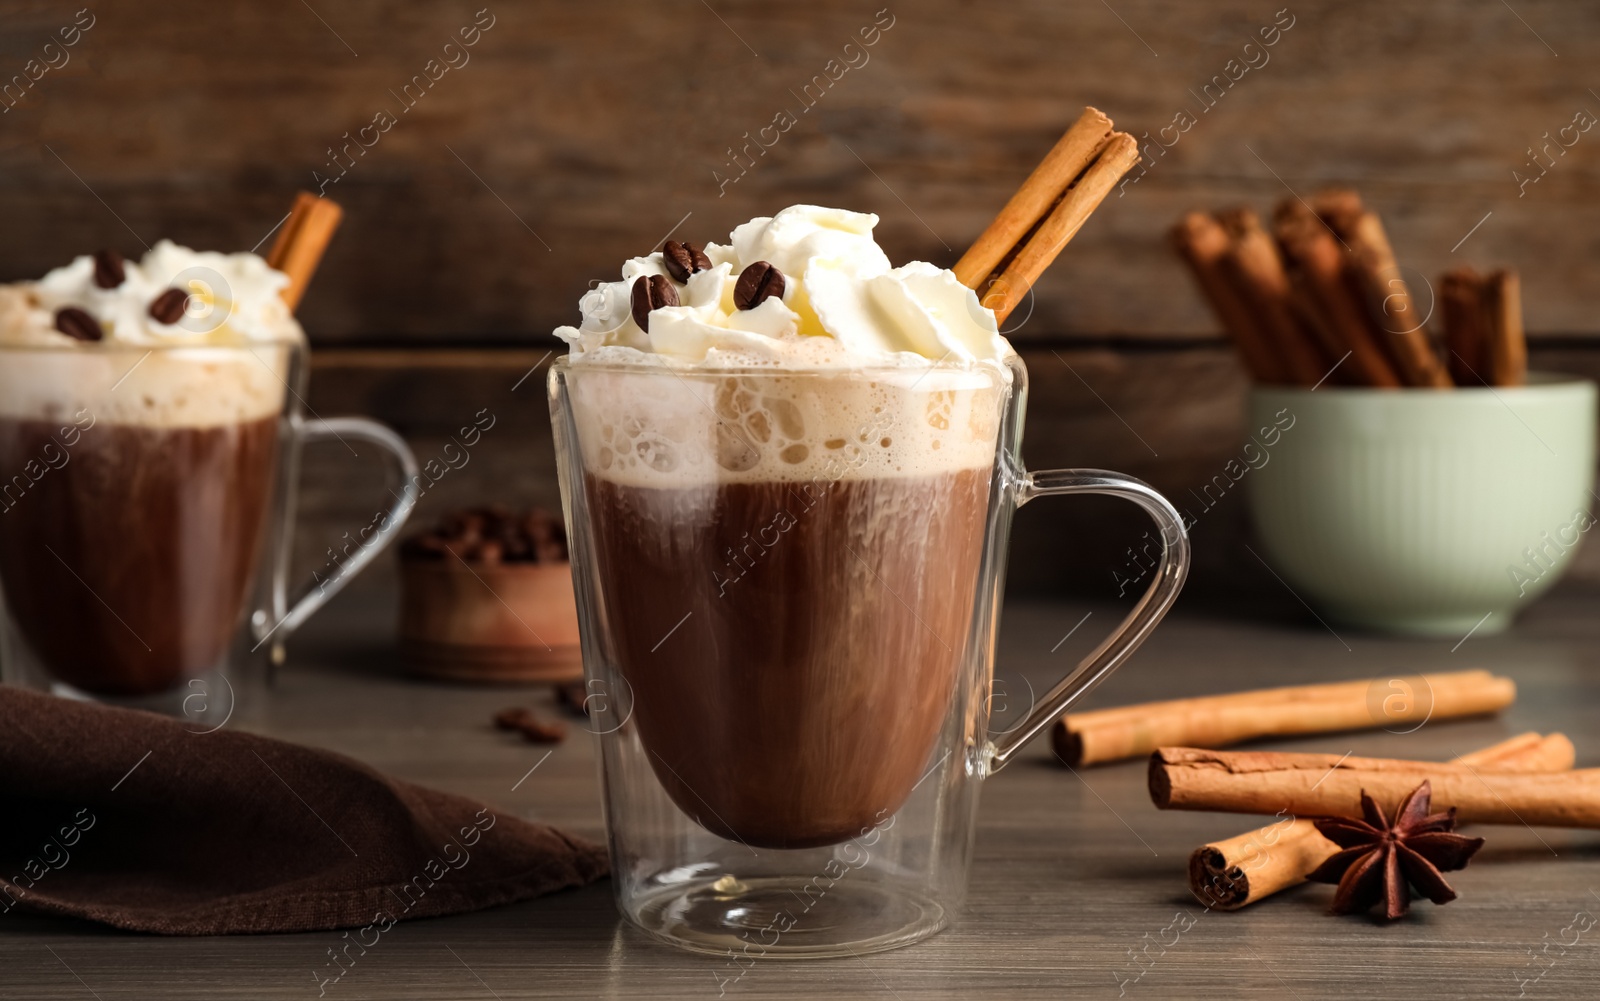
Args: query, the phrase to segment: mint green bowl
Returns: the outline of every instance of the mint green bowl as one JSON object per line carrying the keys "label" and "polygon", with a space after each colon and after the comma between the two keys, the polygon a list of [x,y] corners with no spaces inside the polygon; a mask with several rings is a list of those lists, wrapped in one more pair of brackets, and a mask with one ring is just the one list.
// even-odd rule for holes
{"label": "mint green bowl", "polygon": [[1303,600],[1330,621],[1383,631],[1432,636],[1484,635],[1504,630],[1516,612],[1557,581],[1593,521],[1589,514],[1595,459],[1596,385],[1587,379],[1533,374],[1525,387],[1450,390],[1262,387],[1252,391],[1249,403],[1252,430],[1282,428],[1263,465],[1249,471],[1247,491],[1264,558]]}

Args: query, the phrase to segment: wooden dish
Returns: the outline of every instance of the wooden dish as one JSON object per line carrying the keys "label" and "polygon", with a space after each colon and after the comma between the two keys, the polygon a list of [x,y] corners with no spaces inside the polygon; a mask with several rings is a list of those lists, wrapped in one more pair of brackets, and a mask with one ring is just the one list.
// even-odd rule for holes
{"label": "wooden dish", "polygon": [[549,683],[575,681],[583,678],[575,600],[569,562],[470,565],[459,560],[426,560],[402,559],[401,646],[411,669],[417,675],[456,681],[499,683]]}

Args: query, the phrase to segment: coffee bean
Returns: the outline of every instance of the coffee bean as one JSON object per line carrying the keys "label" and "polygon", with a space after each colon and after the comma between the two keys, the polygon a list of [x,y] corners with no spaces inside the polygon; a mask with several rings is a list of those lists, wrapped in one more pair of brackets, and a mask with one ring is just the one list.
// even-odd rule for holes
{"label": "coffee bean", "polygon": [[125,270],[122,256],[116,250],[104,249],[94,255],[94,272],[93,279],[96,286],[105,289],[113,289],[121,285],[125,279]]}
{"label": "coffee bean", "polygon": [[149,308],[149,315],[160,323],[171,325],[176,323],[185,315],[190,293],[174,287],[166,290],[153,300]]}
{"label": "coffee bean", "polygon": [[462,560],[474,564],[515,563],[555,563],[568,561],[564,526],[554,515],[539,508],[518,514],[499,504],[452,511],[443,516],[437,526],[409,537],[400,544],[402,560],[444,560],[454,563],[454,554],[459,554]]}
{"label": "coffee bean", "polygon": [[768,262],[759,261],[752,264],[741,273],[735,285],[734,298],[736,307],[741,310],[751,310],[770,297],[782,297],[787,282],[780,270]]}
{"label": "coffee bean", "polygon": [[86,311],[77,307],[64,307],[55,314],[54,326],[59,331],[78,340],[91,342],[103,340],[104,333],[98,322]]}
{"label": "coffee bean", "polygon": [[571,714],[578,716],[588,716],[588,711],[586,703],[589,694],[585,683],[581,681],[575,682],[559,683],[554,686],[557,703]]}
{"label": "coffee bean", "polygon": [[680,283],[686,283],[692,273],[711,269],[711,262],[703,250],[693,244],[669,240],[663,247],[663,264],[673,279]]}
{"label": "coffee bean", "polygon": [[648,332],[650,312],[659,308],[680,305],[676,290],[667,277],[663,275],[639,276],[631,289],[631,310],[633,318],[640,328]]}
{"label": "coffee bean", "polygon": [[531,710],[524,707],[513,707],[497,713],[493,721],[496,728],[520,733],[526,741],[533,743],[560,743],[564,738],[567,731],[566,725],[558,721],[542,721]]}
{"label": "coffee bean", "polygon": [[502,562],[504,551],[504,547],[499,541],[491,539],[478,542],[466,555],[468,563],[495,565]]}

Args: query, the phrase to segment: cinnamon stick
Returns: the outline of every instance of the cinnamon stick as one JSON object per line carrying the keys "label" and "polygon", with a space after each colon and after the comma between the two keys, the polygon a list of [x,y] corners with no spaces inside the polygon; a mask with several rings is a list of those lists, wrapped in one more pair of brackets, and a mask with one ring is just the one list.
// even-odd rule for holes
{"label": "cinnamon stick", "polygon": [[1516,271],[1500,270],[1488,276],[1483,287],[1484,325],[1488,332],[1487,358],[1491,384],[1495,386],[1520,386],[1526,382],[1527,350],[1523,326],[1519,276]]}
{"label": "cinnamon stick", "polygon": [[1096,158],[1113,133],[1113,121],[1097,109],[1089,107],[1063,135],[1008,201],[1001,211],[955,265],[953,271],[964,285],[984,293],[981,285],[1051,209],[1067,188]]}
{"label": "cinnamon stick", "polygon": [[1347,280],[1366,302],[1368,317],[1406,386],[1450,388],[1450,379],[1427,338],[1422,317],[1399,270],[1392,246],[1377,214],[1363,206],[1352,191],[1326,192],[1316,197],[1315,209],[1348,249]]}
{"label": "cinnamon stick", "polygon": [[1431,720],[1493,713],[1515,701],[1515,682],[1482,669],[1408,677],[1262,689],[1214,696],[1158,702],[1069,714],[1055,724],[1052,735],[1056,755],[1073,767],[1143,756],[1161,746],[1222,747],[1252,739],[1394,726]]}
{"label": "cinnamon stick", "polygon": [[1094,161],[1066,190],[1057,204],[1020,247],[983,298],[984,305],[992,307],[999,322],[1003,322],[1118,181],[1140,157],[1136,140],[1125,133],[1113,132]]}
{"label": "cinnamon stick", "polygon": [[1249,208],[1242,207],[1219,212],[1217,217],[1230,238],[1230,247],[1223,263],[1243,298],[1258,318],[1264,330],[1284,361],[1289,380],[1296,385],[1313,386],[1321,380],[1328,366],[1291,307],[1289,281],[1277,248],[1262,226],[1256,213]]}
{"label": "cinnamon stick", "polygon": [[1157,808],[1267,814],[1286,811],[1296,816],[1361,816],[1360,795],[1364,790],[1386,810],[1393,810],[1401,799],[1425,779],[1432,783],[1434,810],[1457,809],[1459,822],[1600,828],[1600,767],[1552,774],[1509,774],[1482,770],[1466,763],[1429,764],[1424,762],[1273,752],[1230,752],[1166,746],[1152,755],[1148,779],[1152,799]]}
{"label": "cinnamon stick", "polygon": [[281,297],[292,312],[296,309],[328,246],[342,218],[342,209],[330,200],[302,191],[297,194],[290,216],[281,229],[267,258],[268,265],[288,275],[291,283],[281,292]]}
{"label": "cinnamon stick", "polygon": [[1285,366],[1249,304],[1245,301],[1224,269],[1223,261],[1229,250],[1229,239],[1221,224],[1209,213],[1189,212],[1179,220],[1169,235],[1175,249],[1188,265],[1200,289],[1235,345],[1246,369],[1254,381],[1264,384],[1280,384],[1288,381]]}
{"label": "cinnamon stick", "polygon": [[1440,286],[1440,305],[1450,373],[1458,386],[1472,387],[1487,383],[1491,372],[1488,360],[1489,331],[1486,327],[1487,317],[1483,300],[1483,277],[1472,267],[1460,267],[1447,272],[1442,276]]}
{"label": "cinnamon stick", "polygon": [[1345,257],[1336,237],[1315,213],[1296,197],[1282,201],[1274,214],[1274,234],[1286,259],[1290,262],[1308,318],[1325,339],[1325,349],[1334,360],[1350,355],[1340,369],[1350,372],[1353,383],[1392,389],[1402,384],[1364,313],[1364,305],[1353,293],[1344,279]]}
{"label": "cinnamon stick", "polygon": [[[1206,844],[1192,853],[1189,864],[1190,889],[1202,903],[1220,910],[1236,910],[1305,881],[1304,877],[1339,849],[1317,831],[1311,820],[1287,814],[1273,824],[1230,838]],[[1558,772],[1570,769],[1576,757],[1572,742],[1561,733],[1542,737],[1536,733],[1526,733],[1490,747],[1461,756],[1455,760],[1483,771],[1526,772]]]}

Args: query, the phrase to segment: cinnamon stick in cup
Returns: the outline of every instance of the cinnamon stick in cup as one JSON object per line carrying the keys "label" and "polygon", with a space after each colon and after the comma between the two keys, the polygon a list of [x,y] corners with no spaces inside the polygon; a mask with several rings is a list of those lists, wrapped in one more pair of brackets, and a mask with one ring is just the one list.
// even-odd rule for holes
{"label": "cinnamon stick in cup", "polygon": [[1065,133],[1007,202],[1000,212],[952,269],[962,283],[984,294],[983,284],[1053,207],[1066,189],[1097,157],[1114,132],[1112,119],[1090,106]]}
{"label": "cinnamon stick in cup", "polygon": [[1516,692],[1514,681],[1481,670],[1253,690],[1223,695],[1149,703],[1069,714],[1056,724],[1051,735],[1056,754],[1071,767],[1141,757],[1162,746],[1222,747],[1258,738],[1422,724],[1426,720],[1490,714],[1513,703]]}
{"label": "cinnamon stick in cup", "polygon": [[1115,185],[1140,157],[1137,141],[1125,133],[1113,132],[1094,161],[1063,193],[1060,200],[1004,266],[1003,270],[981,297],[983,304],[992,308],[1001,323],[1019,305],[1029,290]]}
{"label": "cinnamon stick in cup", "polygon": [[342,218],[342,209],[330,200],[302,191],[297,194],[290,216],[284,223],[267,258],[268,265],[289,275],[290,283],[280,294],[292,312],[296,309],[327,248]]}
{"label": "cinnamon stick in cup", "polygon": [[[1203,845],[1191,855],[1189,866],[1190,891],[1206,906],[1222,910],[1236,910],[1305,881],[1303,877],[1340,849],[1319,833],[1310,819],[1284,814],[1278,822],[1237,836]],[[1571,769],[1576,755],[1571,741],[1560,733],[1542,737],[1536,733],[1528,733],[1455,759],[1483,771],[1520,772],[1559,772]]]}
{"label": "cinnamon stick in cup", "polygon": [[1114,131],[1110,118],[1091,106],[1083,112],[954,267],[958,280],[978,292],[981,304],[992,309],[1002,324],[1114,185],[1139,158],[1137,142],[1125,133]]}
{"label": "cinnamon stick in cup", "polygon": [[1360,817],[1360,795],[1364,791],[1389,811],[1425,779],[1432,783],[1434,810],[1457,809],[1459,822],[1600,828],[1600,768],[1545,774],[1511,774],[1487,771],[1466,763],[1432,763],[1318,754],[1219,751],[1165,746],[1152,754],[1148,779],[1152,800],[1158,808],[1276,815]]}

